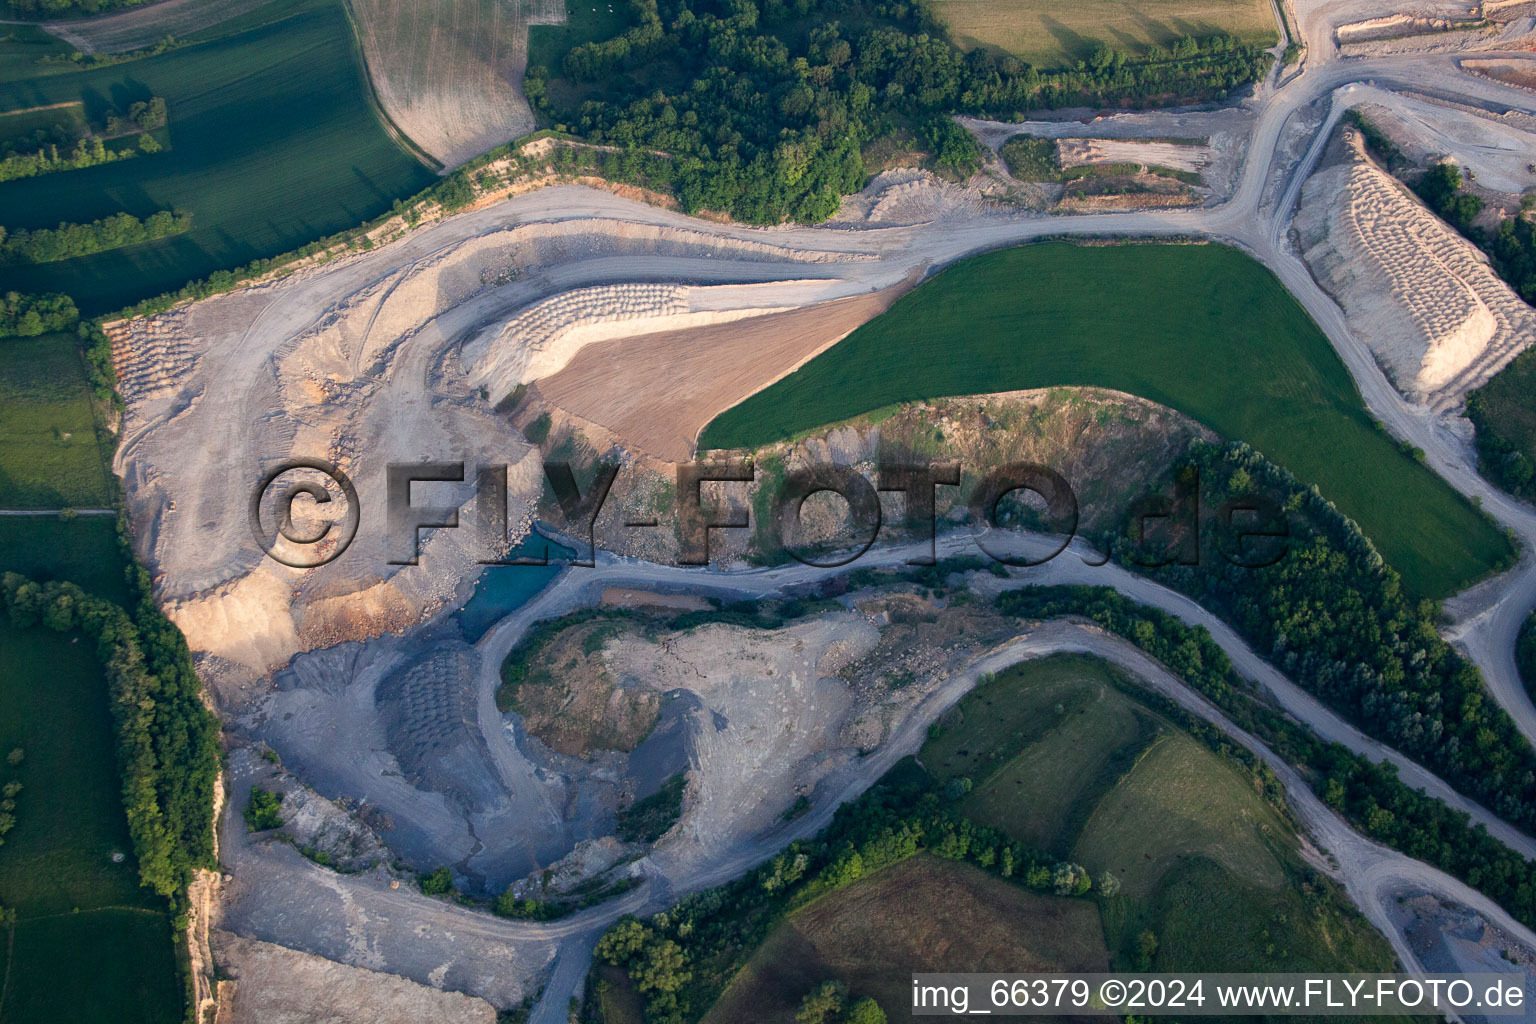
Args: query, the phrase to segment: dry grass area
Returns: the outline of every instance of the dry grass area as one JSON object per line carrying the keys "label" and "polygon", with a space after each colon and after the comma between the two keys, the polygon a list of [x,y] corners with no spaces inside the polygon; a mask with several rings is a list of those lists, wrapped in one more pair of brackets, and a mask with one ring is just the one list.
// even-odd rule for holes
{"label": "dry grass area", "polygon": [[559,24],[565,16],[562,0],[434,0],[352,0],[369,72],[382,106],[394,123],[417,145],[450,168],[534,128],[534,117],[520,89],[527,60],[527,35],[530,24]]}
{"label": "dry grass area", "polygon": [[1148,898],[1156,891],[1166,874],[1185,862],[1201,858],[1218,864],[1242,885],[1274,891],[1287,884],[1286,870],[1265,842],[1286,850],[1295,846],[1289,828],[1244,779],[1213,757],[1207,749],[1185,734],[1175,733],[1156,742],[1121,781],[1099,802],[1078,841],[1074,858],[1095,870],[1115,870],[1128,896]]}
{"label": "dry grass area", "polygon": [[[664,461],[681,462],[691,457],[698,434],[716,416],[786,375],[889,307],[909,287],[905,284],[800,309],[728,323],[587,344],[561,371],[537,383],[539,397],[569,414],[608,429],[634,448]],[[665,403],[657,403],[657,395],[667,395]]]}
{"label": "dry grass area", "polygon": [[948,25],[956,41],[964,48],[984,47],[1004,50],[1042,67],[1058,67],[1086,57],[1100,41],[1137,56],[1153,45],[1166,45],[1180,36],[1229,33],[1247,41],[1273,42],[1277,37],[1275,18],[1268,0],[1013,0],[934,0],[933,7],[940,18]]}
{"label": "dry grass area", "polygon": [[555,636],[540,650],[538,658],[515,685],[509,681],[498,694],[498,703],[523,715],[526,730],[559,753],[584,757],[594,750],[632,751],[653,727],[659,714],[660,694],[645,687],[623,687],[607,667],[602,649],[607,637],[621,628],[603,619],[578,625]]}
{"label": "dry grass area", "polygon": [[824,980],[840,977],[856,997],[875,997],[891,1020],[907,1019],[912,972],[985,971],[1103,971],[1108,965],[1097,907],[1090,901],[1037,895],[967,864],[918,856],[824,898],[777,927],[705,1018],[705,1024],[726,1024],[739,1021],[791,1022],[800,999]]}

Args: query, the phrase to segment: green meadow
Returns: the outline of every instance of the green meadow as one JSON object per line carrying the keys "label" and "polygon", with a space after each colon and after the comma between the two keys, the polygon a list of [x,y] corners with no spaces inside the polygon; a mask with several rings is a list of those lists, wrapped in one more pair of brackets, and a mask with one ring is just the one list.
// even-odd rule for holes
{"label": "green meadow", "polygon": [[[974,786],[959,809],[972,820],[1001,830],[1018,840],[1086,867],[1096,880],[1113,873],[1121,892],[1098,900],[1105,941],[1121,970],[1140,967],[1139,938],[1150,931],[1159,942],[1149,965],[1155,970],[1331,970],[1388,969],[1393,957],[1380,936],[1306,880],[1293,826],[1257,792],[1252,779],[1125,690],[1126,676],[1103,661],[1085,656],[1057,656],[1020,664],[979,685],[958,704],[949,725],[923,747],[918,759],[940,778],[970,778]],[[1081,748],[1069,765],[1053,767],[1043,759],[1070,749]]]}
{"label": "green meadow", "polygon": [[[51,1024],[63,1021],[110,1021],[125,1024],[170,1024],[183,1020],[184,1008],[166,903],[140,886],[123,808],[105,680],[89,640],[36,627],[21,632],[0,621],[0,707],[0,783],[20,782],[14,826],[0,848],[0,902],[17,913],[4,967],[4,996],[0,1017],[9,1024]],[[11,765],[9,754],[21,750],[19,763]]]}
{"label": "green meadow", "polygon": [[1229,439],[1245,441],[1319,490],[1356,521],[1415,592],[1428,597],[1446,597],[1491,571],[1512,553],[1508,540],[1485,516],[1376,426],[1346,369],[1323,334],[1271,273],[1238,250],[1219,245],[1080,245],[1053,241],[998,251],[962,261],[903,297],[889,310],[792,374],[717,417],[701,434],[700,449],[754,448],[894,404],[930,398],[1066,385],[1111,387],[1175,408]]}
{"label": "green meadow", "polygon": [[0,508],[15,509],[111,506],[114,490],[104,466],[103,453],[97,437],[91,397],[75,336],[67,334],[53,334],[30,338],[0,338],[0,496]]}
{"label": "green meadow", "polygon": [[390,138],[375,112],[351,25],[340,0],[278,0],[164,54],[93,69],[38,62],[37,57],[57,49],[25,32],[0,43],[0,112],[80,101],[87,116],[98,122],[107,110],[159,95],[168,101],[170,151],[111,164],[0,184],[0,223],[9,229],[55,227],[60,221],[86,223],[123,210],[142,218],[162,208],[192,212],[193,230],[173,238],[49,264],[7,267],[0,271],[0,286],[21,291],[68,291],[87,315],[106,312],[219,271],[292,249],[375,216],[434,181],[436,176]]}

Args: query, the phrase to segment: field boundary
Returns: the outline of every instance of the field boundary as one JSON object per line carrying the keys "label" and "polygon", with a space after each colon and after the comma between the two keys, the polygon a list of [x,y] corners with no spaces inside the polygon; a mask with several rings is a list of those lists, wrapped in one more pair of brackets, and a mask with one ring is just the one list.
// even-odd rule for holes
{"label": "field boundary", "polygon": [[435,173],[442,175],[447,171],[447,167],[415,143],[389,115],[378,93],[362,39],[360,27],[350,0],[340,0],[351,34],[353,48],[357,55],[365,84],[369,105],[389,136],[406,152]]}

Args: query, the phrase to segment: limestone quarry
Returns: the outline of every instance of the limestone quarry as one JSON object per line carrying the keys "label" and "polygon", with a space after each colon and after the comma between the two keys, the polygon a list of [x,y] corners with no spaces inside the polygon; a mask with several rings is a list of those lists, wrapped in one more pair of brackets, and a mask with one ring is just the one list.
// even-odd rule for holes
{"label": "limestone quarry", "polygon": [[1457,408],[1466,396],[1536,340],[1536,312],[1522,302],[1496,274],[1480,251],[1436,217],[1370,158],[1358,131],[1345,130],[1340,161],[1307,181],[1295,224],[1308,266],[1350,316],[1351,328],[1363,339],[1401,392],[1437,411]]}
{"label": "limestone quarry", "polygon": [[[660,330],[753,315],[869,290],[867,253],[812,250],[653,223],[591,219],[518,222],[496,208],[424,230],[377,252],[114,328],[114,353],[126,406],[118,465],[125,473],[132,522],[170,613],[196,649],[239,672],[264,676],[296,652],[411,625],[454,601],[477,559],[496,556],[473,538],[438,531],[425,540],[430,572],[387,546],[383,496],[387,464],[435,459],[509,467],[510,521],[520,531],[539,469],[529,446],[492,405],[517,385],[559,369],[579,347],[618,329]],[[321,457],[351,476],[363,498],[356,543],[333,562],[311,569],[291,568],[264,557],[252,538],[247,505],[261,479],[287,456]],[[702,284],[582,284],[630,277],[641,253],[646,277]],[[814,352],[836,337],[803,338]],[[807,356],[788,352],[782,373]]]}
{"label": "limestone quarry", "polygon": [[[1354,38],[1364,56],[1213,110],[1097,113],[1017,124],[963,120],[989,150],[1021,132],[1059,139],[1070,163],[1132,162],[1200,173],[1205,188],[1187,209],[1142,209],[1089,196],[1061,218],[1011,192],[900,167],[879,175],[825,226],[746,228],[571,184],[499,194],[362,252],[110,329],[125,408],[117,457],[135,549],[154,575],[157,597],[187,637],[229,733],[231,806],[243,807],[252,786],[284,791],[285,829],[249,835],[237,814],[224,816],[220,1020],[480,1021],[546,993],[534,1020],[559,1023],[583,980],[595,935],[621,913],[654,912],[688,890],[728,881],[790,840],[815,834],[838,805],[876,780],[979,675],[1047,650],[1088,650],[1119,660],[1196,709],[1200,701],[1155,665],[1082,624],[1022,628],[992,616],[982,600],[1023,577],[969,570],[927,585],[848,584],[838,573],[773,562],[754,532],[716,533],[712,569],[675,569],[676,534],[627,527],[667,507],[675,473],[712,417],[824,351],[938,269],[969,253],[1057,234],[1214,238],[1242,246],[1275,271],[1335,343],[1377,416],[1444,462],[1465,454],[1444,428],[1466,394],[1536,338],[1536,321],[1472,246],[1432,216],[1346,133],[1310,179],[1309,146],[1336,87],[1406,66],[1369,48],[1408,46],[1400,38]],[[909,447],[980,464],[1026,459],[1060,467],[1081,494],[1086,530],[1113,522],[1136,487],[1155,488],[1201,426],[1146,400],[1087,388],[916,402],[890,417],[852,420],[756,454],[779,471],[826,460],[873,475],[887,452]],[[521,31],[552,11],[449,3],[388,63],[400,10],[382,0],[359,5],[365,51],[384,106],[414,140],[447,164],[519,130]],[[1519,150],[1531,126],[1488,103],[1470,112],[1422,99],[1452,86],[1509,91],[1437,57],[1386,105],[1415,159],[1452,156],[1490,187],[1530,188]],[[291,568],[266,556],[251,527],[251,498],[265,477],[293,458],[321,459],[348,475],[360,499],[354,540],[331,562]],[[601,456],[626,467],[598,526],[593,570],[540,575],[512,600],[493,592],[528,569],[486,567],[554,514],[540,462],[558,454],[586,469]],[[1455,882],[1362,840],[1318,804],[1312,824],[1373,922],[1396,935],[1369,886],[1400,878],[1443,895]],[[508,920],[417,891],[417,876],[442,865],[470,903],[499,894],[570,900],[596,881],[617,895],[556,922]],[[398,537],[385,514],[388,464],[463,463],[462,478],[416,483],[411,504],[457,515],[459,525]],[[681,772],[687,779],[679,818],[655,844],[619,842],[616,816]],[[312,468],[287,477],[316,487],[293,507],[300,532],[330,530],[322,552],[338,552],[349,506],[343,487]],[[476,473],[506,466],[506,523],[488,538]],[[1204,616],[1241,671],[1278,694],[1277,671]],[[1189,602],[1122,572],[1109,583],[1193,621]],[[553,639],[518,686],[503,688],[503,661],[547,630]],[[806,505],[811,540],[833,543],[847,524],[836,506]],[[1084,552],[1029,580],[1101,584]],[[904,564],[912,536],[891,528],[873,555],[878,565]],[[1326,710],[1299,702],[1286,710],[1332,736],[1350,735]],[[464,54],[448,77],[412,71],[456,46]],[[466,605],[487,595],[489,627],[467,628]],[[1329,18],[1395,16],[1359,1]],[[1370,358],[1419,406],[1405,412]],[[1284,241],[1296,193],[1295,228],[1305,267]],[[956,493],[941,492],[939,516],[958,513]]]}

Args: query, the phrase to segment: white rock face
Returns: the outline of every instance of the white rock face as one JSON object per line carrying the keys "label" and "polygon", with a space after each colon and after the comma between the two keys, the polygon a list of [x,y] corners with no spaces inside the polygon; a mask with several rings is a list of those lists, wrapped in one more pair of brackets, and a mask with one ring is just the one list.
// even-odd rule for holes
{"label": "white rock face", "polygon": [[553,296],[524,309],[498,330],[483,332],[465,345],[460,357],[474,386],[485,386],[497,400],[521,383],[528,383],[553,375],[566,366],[581,348],[594,342],[726,322],[792,308],[791,281],[766,285],[695,287],[673,284],[625,283],[576,289]]}
{"label": "white rock face", "polygon": [[1536,316],[1497,275],[1481,252],[1433,214],[1364,154],[1361,140],[1352,131],[1345,137],[1353,159],[1315,175],[1304,187],[1296,223],[1306,261],[1321,284],[1342,304],[1353,331],[1365,341],[1398,388],[1409,398],[1439,411],[1460,407],[1468,391],[1480,385],[1536,340]]}

